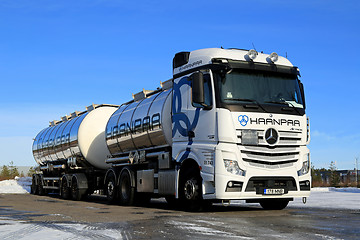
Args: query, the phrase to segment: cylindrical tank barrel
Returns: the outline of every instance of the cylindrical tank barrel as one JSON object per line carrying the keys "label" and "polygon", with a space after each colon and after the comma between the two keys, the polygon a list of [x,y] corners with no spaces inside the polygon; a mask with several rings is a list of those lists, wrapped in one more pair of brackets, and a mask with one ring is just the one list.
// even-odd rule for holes
{"label": "cylindrical tank barrel", "polygon": [[91,111],[82,114],[67,121],[64,121],[54,126],[49,127],[41,131],[36,137],[33,143],[33,154],[36,162],[41,165],[45,164],[49,162],[63,161],[72,157],[79,159],[83,159],[91,165],[97,168],[104,169],[108,167],[105,160],[110,154],[105,141],[105,130],[108,120],[117,109],[115,106],[101,105]]}
{"label": "cylindrical tank barrel", "polygon": [[106,142],[112,157],[122,153],[151,147],[171,145],[172,138],[171,125],[171,89],[159,92],[141,100],[133,102],[127,105],[122,105],[111,117],[106,127]]}

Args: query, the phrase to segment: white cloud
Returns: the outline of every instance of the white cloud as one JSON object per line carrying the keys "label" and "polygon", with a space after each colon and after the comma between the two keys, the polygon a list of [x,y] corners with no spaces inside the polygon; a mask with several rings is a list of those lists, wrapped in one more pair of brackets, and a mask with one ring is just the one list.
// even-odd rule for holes
{"label": "white cloud", "polygon": [[343,132],[335,132],[335,131],[330,134],[325,132],[322,132],[317,130],[313,130],[312,132],[311,130],[311,139],[313,140],[317,140],[336,141],[334,140],[339,141],[345,142],[347,141],[352,142],[356,142],[360,141],[360,133],[356,134],[349,133]]}
{"label": "white cloud", "polygon": [[319,130],[313,130],[315,131],[311,131],[311,139],[317,139],[317,138],[328,141],[332,141],[336,139],[336,137],[323,132],[317,131]]}

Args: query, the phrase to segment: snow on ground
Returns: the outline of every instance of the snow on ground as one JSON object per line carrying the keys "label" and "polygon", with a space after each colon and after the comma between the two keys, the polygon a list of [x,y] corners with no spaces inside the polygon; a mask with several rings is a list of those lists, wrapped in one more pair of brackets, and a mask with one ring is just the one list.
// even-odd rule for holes
{"label": "snow on ground", "polygon": [[311,194],[309,198],[307,198],[307,203],[305,204],[302,203],[302,199],[296,199],[292,202],[289,203],[288,207],[298,207],[305,208],[309,207],[314,208],[340,209],[347,209],[360,210],[360,188],[335,188],[331,187],[329,188],[314,188],[311,190]]}
{"label": "snow on ground", "polygon": [[31,182],[32,181],[31,177],[15,177],[15,179],[0,181],[0,193],[12,193],[23,194],[28,193],[30,192]]}
{"label": "snow on ground", "polygon": [[[310,197],[306,198],[306,204],[302,203],[302,198],[295,198],[294,201],[291,201],[288,206],[289,208],[293,207],[300,208],[315,208],[338,209],[345,209],[360,210],[360,189],[352,187],[346,188],[323,187],[319,188],[312,188]],[[258,204],[245,204],[245,201],[233,200],[235,201],[231,201],[231,205],[238,205],[247,206],[251,205],[258,206]]]}
{"label": "snow on ground", "polygon": [[11,239],[16,240],[21,239],[32,240],[43,239],[41,240],[49,239],[47,240],[60,239],[102,239],[106,240],[117,239],[130,239],[127,230],[117,229],[105,229],[101,226],[83,224],[79,223],[52,223],[48,222],[38,223],[31,223],[19,221],[15,221],[7,218],[2,218],[0,221],[0,235],[1,239],[6,240],[10,240]]}

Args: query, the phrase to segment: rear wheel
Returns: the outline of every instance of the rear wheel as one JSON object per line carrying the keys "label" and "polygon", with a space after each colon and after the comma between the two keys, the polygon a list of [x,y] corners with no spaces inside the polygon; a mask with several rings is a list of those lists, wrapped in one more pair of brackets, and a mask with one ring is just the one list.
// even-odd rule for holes
{"label": "rear wheel", "polygon": [[38,189],[38,194],[42,196],[46,194],[46,191],[43,187],[43,182],[40,175],[39,174]]}
{"label": "rear wheel", "polygon": [[117,189],[115,176],[113,172],[110,172],[107,176],[106,178],[105,187],[106,192],[107,200],[108,203],[112,203],[116,202],[117,198]]}
{"label": "rear wheel", "polygon": [[63,199],[70,199],[71,194],[70,189],[68,186],[67,179],[64,177],[61,182],[61,185],[60,194]]}
{"label": "rear wheel", "polygon": [[119,180],[119,195],[120,203],[123,205],[133,205],[134,203],[135,192],[135,188],[131,186],[131,180],[132,182],[131,175],[131,170],[127,169],[125,169],[121,172]]}
{"label": "rear wheel", "polygon": [[280,210],[285,209],[289,202],[289,200],[279,199],[268,199],[260,202],[260,205],[264,208],[262,209],[269,210]]}
{"label": "rear wheel", "polygon": [[80,190],[78,186],[77,179],[75,178],[72,179],[71,187],[71,191],[72,199],[76,201],[77,201],[81,200],[82,196],[80,192]]}
{"label": "rear wheel", "polygon": [[33,174],[32,178],[31,193],[32,194],[36,195],[40,194],[38,192],[38,176],[37,174]]}

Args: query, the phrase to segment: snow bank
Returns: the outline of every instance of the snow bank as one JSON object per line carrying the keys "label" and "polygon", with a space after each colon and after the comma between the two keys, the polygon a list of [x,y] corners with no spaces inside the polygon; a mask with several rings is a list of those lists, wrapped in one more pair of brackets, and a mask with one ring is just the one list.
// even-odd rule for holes
{"label": "snow bank", "polygon": [[321,188],[311,188],[311,194],[309,198],[307,198],[307,202],[305,205],[302,203],[302,199],[297,198],[292,202],[289,203],[289,207],[314,208],[339,209],[360,210],[360,189],[352,187],[346,188],[323,187]]}
{"label": "snow bank", "polygon": [[[303,205],[302,198],[296,198],[288,204],[288,208],[314,208],[337,209],[360,210],[360,189],[352,187],[346,188],[322,187],[312,188],[311,191],[310,197],[307,198],[307,203]],[[237,205],[248,206],[260,206],[256,203],[245,203],[245,200],[232,200],[230,205],[237,206]]]}
{"label": "snow bank", "polygon": [[311,192],[332,192],[330,191],[337,192],[343,192],[356,193],[360,193],[360,189],[358,188],[353,187],[343,188],[327,187],[316,187],[311,189]]}
{"label": "snow bank", "polygon": [[8,193],[25,194],[30,192],[31,185],[31,181],[32,181],[31,177],[15,177],[15,179],[9,180],[0,181],[0,193]]}

